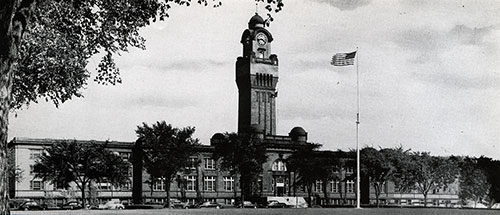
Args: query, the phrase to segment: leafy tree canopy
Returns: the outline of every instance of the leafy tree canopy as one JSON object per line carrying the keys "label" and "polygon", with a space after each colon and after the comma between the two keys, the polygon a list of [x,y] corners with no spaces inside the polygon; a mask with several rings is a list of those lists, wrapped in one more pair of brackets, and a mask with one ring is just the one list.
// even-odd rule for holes
{"label": "leafy tree canopy", "polygon": [[220,161],[221,168],[228,171],[233,175],[240,174],[240,187],[242,191],[242,199],[246,196],[252,196],[256,194],[255,189],[259,174],[261,174],[263,170],[263,165],[267,160],[266,149],[261,140],[255,135],[247,133],[238,134],[234,133],[226,133],[222,134],[216,134],[211,140],[211,144],[215,146],[215,151],[213,155],[215,159]]}
{"label": "leafy tree canopy", "polygon": [[199,144],[199,140],[191,137],[195,131],[195,127],[188,127],[180,129],[172,126],[164,121],[157,122],[150,126],[145,123],[141,126],[138,126],[136,132],[138,137],[138,141],[142,141],[144,153],[144,166],[148,174],[150,174],[151,182],[155,179],[160,178],[164,178],[166,186],[164,187],[167,194],[167,206],[169,206],[169,196],[170,184],[173,179],[175,179],[176,174],[189,165],[189,157],[195,153],[195,147]]}
{"label": "leafy tree canopy", "polygon": [[[27,27],[20,45],[19,59],[13,73],[13,83],[11,108],[19,108],[32,102],[37,102],[40,97],[48,101],[52,101],[56,106],[74,97],[82,97],[81,89],[85,87],[91,75],[87,69],[88,59],[96,55],[101,57],[95,76],[94,81],[105,85],[121,83],[120,72],[114,61],[115,56],[127,51],[131,47],[145,49],[144,39],[139,33],[139,29],[159,20],[164,20],[169,17],[170,10],[175,6],[189,6],[194,2],[200,5],[218,7],[223,3],[218,0],[147,0],[94,0],[90,1],[74,0],[67,1],[59,0],[52,0],[48,1],[36,1],[31,20],[25,20]],[[258,2],[265,2],[270,22],[272,18],[271,13],[280,11],[284,5],[281,0],[254,0]]]}
{"label": "leafy tree canopy", "polygon": [[82,198],[85,202],[85,188],[93,181],[106,180],[115,185],[124,184],[128,179],[128,173],[130,168],[130,164],[122,160],[120,156],[106,149],[107,145],[106,143],[67,141],[56,142],[45,150],[34,166],[35,177],[51,182],[56,185],[62,185],[67,188],[73,181],[82,192]]}

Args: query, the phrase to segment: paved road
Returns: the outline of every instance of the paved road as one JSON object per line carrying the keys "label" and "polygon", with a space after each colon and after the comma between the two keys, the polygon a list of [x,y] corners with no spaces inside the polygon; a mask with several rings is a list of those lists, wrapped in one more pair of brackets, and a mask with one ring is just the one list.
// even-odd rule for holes
{"label": "paved road", "polygon": [[329,208],[311,208],[307,209],[190,209],[186,210],[180,209],[162,209],[140,210],[86,210],[64,211],[12,211],[11,214],[34,215],[89,215],[108,215],[123,214],[146,215],[162,215],[166,214],[171,215],[248,215],[252,214],[261,215],[341,215],[345,214],[350,215],[390,215],[394,214],[403,215],[413,215],[417,214],[428,215],[464,215],[473,214],[498,215],[500,214],[500,210],[482,210],[460,209],[438,209],[416,208],[382,208],[378,209],[374,208],[363,209]]}

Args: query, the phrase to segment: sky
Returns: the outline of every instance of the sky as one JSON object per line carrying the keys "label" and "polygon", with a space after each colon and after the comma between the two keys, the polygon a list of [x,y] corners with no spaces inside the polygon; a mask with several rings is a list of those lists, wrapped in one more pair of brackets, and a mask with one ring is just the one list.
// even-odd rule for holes
{"label": "sky", "polygon": [[[396,0],[284,0],[285,6],[282,11],[274,15],[274,21],[267,29],[273,34],[272,51],[280,58],[277,106],[277,135],[287,135],[294,126],[302,126],[308,133],[308,142],[321,143],[326,150],[348,150],[356,148],[356,68],[359,72],[360,108],[359,143],[361,147],[396,147],[429,152],[434,155],[456,155],[487,156],[500,160],[500,1]],[[199,138],[202,144],[209,144],[210,137],[216,132],[237,131],[238,91],[235,81],[235,61],[242,54],[241,35],[257,9],[253,0],[224,0],[221,8],[213,8],[196,5],[172,8],[168,21],[156,23],[141,30],[141,34],[146,38],[146,50],[134,49],[115,58],[124,83],[116,86],[102,86],[91,81],[83,91],[84,97],[71,100],[57,108],[51,103],[40,102],[11,114],[9,137],[52,138],[136,141],[135,129],[144,122],[148,124],[163,120],[177,127],[194,126],[196,130],[194,137]],[[357,66],[336,67],[329,64],[334,53],[356,51]],[[88,68],[94,76],[99,59],[91,59]],[[258,5],[258,12],[265,18],[264,5]]]}

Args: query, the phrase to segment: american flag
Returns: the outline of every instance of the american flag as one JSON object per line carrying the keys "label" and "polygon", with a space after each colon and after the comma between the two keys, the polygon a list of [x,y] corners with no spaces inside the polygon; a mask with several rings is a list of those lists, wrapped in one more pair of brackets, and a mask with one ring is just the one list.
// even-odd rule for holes
{"label": "american flag", "polygon": [[335,54],[332,58],[331,65],[338,66],[343,66],[354,65],[354,61],[356,53],[356,51],[349,53],[339,53]]}

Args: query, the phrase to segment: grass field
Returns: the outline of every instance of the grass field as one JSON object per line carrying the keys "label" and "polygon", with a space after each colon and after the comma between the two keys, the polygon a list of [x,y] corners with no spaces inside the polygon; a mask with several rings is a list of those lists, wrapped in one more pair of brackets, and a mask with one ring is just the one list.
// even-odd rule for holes
{"label": "grass field", "polygon": [[394,214],[403,215],[413,215],[417,214],[428,215],[448,215],[489,214],[496,215],[500,214],[500,210],[460,209],[446,209],[424,208],[371,208],[363,209],[341,208],[310,208],[308,209],[219,209],[190,209],[186,210],[180,209],[168,209],[146,210],[117,210],[113,211],[87,210],[63,211],[12,211],[11,214],[27,214],[50,215],[54,214],[89,215],[97,214],[102,215],[127,214],[148,215],[159,215],[161,214],[176,215],[248,215],[252,214],[273,215],[340,215],[344,214],[349,215],[390,215]]}

